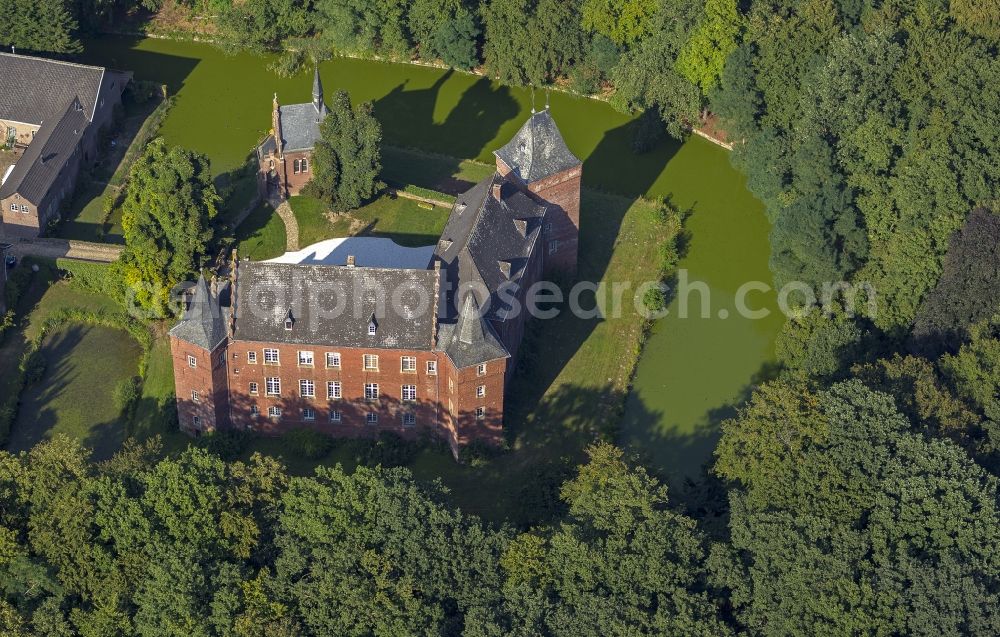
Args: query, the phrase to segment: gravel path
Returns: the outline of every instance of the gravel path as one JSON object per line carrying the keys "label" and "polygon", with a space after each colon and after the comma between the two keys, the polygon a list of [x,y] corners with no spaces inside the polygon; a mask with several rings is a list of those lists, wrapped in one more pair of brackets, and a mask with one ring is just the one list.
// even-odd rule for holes
{"label": "gravel path", "polygon": [[272,207],[282,220],[285,226],[286,234],[286,251],[291,252],[299,250],[299,230],[297,221],[287,200],[279,200],[272,194],[268,200]]}

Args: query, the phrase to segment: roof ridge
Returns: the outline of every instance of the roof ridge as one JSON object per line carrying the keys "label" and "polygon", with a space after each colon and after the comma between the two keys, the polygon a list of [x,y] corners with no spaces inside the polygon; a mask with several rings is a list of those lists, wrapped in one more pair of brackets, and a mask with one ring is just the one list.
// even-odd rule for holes
{"label": "roof ridge", "polygon": [[0,51],[0,56],[10,57],[31,60],[76,67],[81,68],[100,70],[103,72],[107,70],[107,67],[91,65],[45,57],[28,55]]}

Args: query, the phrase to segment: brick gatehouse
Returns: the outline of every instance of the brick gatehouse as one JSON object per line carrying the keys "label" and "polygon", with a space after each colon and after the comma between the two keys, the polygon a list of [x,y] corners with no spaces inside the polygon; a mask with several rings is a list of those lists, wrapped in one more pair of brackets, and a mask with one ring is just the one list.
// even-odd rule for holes
{"label": "brick gatehouse", "polygon": [[[196,282],[182,320],[170,332],[180,428],[193,434],[225,428],[243,428],[274,434],[295,427],[309,427],[337,436],[371,436],[388,429],[410,438],[425,428],[445,437],[454,451],[472,441],[499,442],[502,436],[505,391],[514,368],[528,315],[510,310],[524,304],[528,289],[545,274],[576,275],[582,162],[570,153],[548,109],[533,114],[511,141],[496,152],[497,172],[458,197],[428,265],[421,269],[361,267],[349,256],[342,265],[314,265],[234,260],[228,278]],[[314,84],[321,105],[322,95],[317,72]]]}

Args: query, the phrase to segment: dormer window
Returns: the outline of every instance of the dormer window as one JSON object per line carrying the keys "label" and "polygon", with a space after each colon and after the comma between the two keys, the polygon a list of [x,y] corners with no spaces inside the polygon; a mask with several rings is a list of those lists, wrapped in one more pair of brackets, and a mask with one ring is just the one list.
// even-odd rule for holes
{"label": "dormer window", "polygon": [[291,331],[293,326],[294,320],[290,308],[286,315],[284,322],[284,329],[287,331]]}
{"label": "dormer window", "polygon": [[377,333],[378,324],[375,318],[374,313],[370,319],[368,326],[368,335],[373,336]]}

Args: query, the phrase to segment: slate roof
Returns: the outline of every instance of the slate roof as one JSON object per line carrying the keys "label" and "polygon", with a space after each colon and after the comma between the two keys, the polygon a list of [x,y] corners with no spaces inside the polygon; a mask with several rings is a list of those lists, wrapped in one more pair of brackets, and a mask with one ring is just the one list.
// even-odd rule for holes
{"label": "slate roof", "polygon": [[61,117],[55,124],[44,126],[37,133],[8,178],[0,188],[0,198],[6,198],[16,193],[33,203],[38,205],[76,149],[89,122],[83,106],[75,97],[63,106]]}
{"label": "slate roof", "polygon": [[439,349],[443,350],[459,368],[470,366],[496,359],[510,357],[508,353],[490,325],[481,315],[481,309],[472,292],[466,294],[462,302],[462,308],[457,322],[439,325]]}
{"label": "slate roof", "polygon": [[[248,341],[302,344],[326,344],[351,347],[431,350],[432,330],[435,313],[435,271],[427,269],[397,269],[312,265],[243,261],[239,263],[236,291],[236,319],[235,338]],[[374,313],[377,326],[376,335],[369,335],[367,328]],[[291,313],[292,329],[285,330],[285,319]],[[394,297],[400,301],[395,308]]]}
{"label": "slate roof", "polygon": [[100,87],[105,73],[105,68],[8,53],[0,53],[0,118],[39,126],[45,118],[57,114],[74,97],[79,98],[88,118],[92,121]]}
{"label": "slate roof", "polygon": [[514,137],[505,145],[494,153],[505,164],[525,183],[530,183],[574,167],[583,163],[568,148],[552,117],[548,108],[532,114]]}
{"label": "slate roof", "polygon": [[222,307],[218,296],[212,293],[205,278],[202,274],[195,286],[188,306],[181,321],[170,330],[170,334],[211,352],[227,335],[226,324],[228,317],[228,311]]}
{"label": "slate roof", "polygon": [[[494,174],[457,198],[435,252],[448,270],[447,284],[453,291],[470,284],[481,283],[491,292],[490,302],[485,314],[486,318],[501,320],[506,318],[499,297],[506,288],[517,285],[532,254],[538,244],[545,207],[537,203],[499,175]],[[447,307],[444,312],[446,318],[455,318],[458,307]],[[499,199],[495,197],[499,186]]]}

